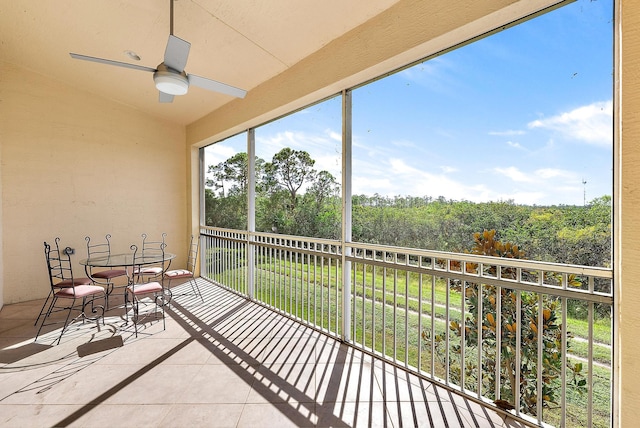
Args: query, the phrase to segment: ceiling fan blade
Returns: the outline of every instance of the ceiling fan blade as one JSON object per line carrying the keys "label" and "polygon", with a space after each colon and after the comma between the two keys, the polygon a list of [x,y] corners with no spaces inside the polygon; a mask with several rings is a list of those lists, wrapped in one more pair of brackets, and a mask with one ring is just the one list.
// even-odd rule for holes
{"label": "ceiling fan blade", "polygon": [[159,91],[159,102],[162,103],[172,103],[174,98],[174,96],[170,94],[165,93],[161,91]]}
{"label": "ceiling fan blade", "polygon": [[168,67],[173,69],[179,72],[183,71],[186,65],[190,49],[190,43],[170,34],[167,44],[164,57],[164,64]]}
{"label": "ceiling fan blade", "polygon": [[111,60],[93,57],[74,53],[70,53],[70,56],[75,59],[95,62],[110,65],[133,69],[138,70],[151,72],[155,72],[157,70],[154,68],[132,64]]}
{"label": "ceiling fan blade", "polygon": [[240,98],[244,98],[246,94],[245,90],[229,85],[213,80],[192,74],[188,74],[189,83],[202,88],[205,89],[225,94]]}

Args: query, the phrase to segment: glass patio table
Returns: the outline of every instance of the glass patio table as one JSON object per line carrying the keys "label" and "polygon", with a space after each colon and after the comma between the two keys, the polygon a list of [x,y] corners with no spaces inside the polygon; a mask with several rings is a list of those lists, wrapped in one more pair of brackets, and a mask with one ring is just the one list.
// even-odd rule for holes
{"label": "glass patio table", "polygon": [[[140,269],[142,266],[160,263],[164,261],[170,261],[176,257],[175,254],[166,252],[162,253],[157,251],[153,251],[146,254],[136,255],[135,262],[133,253],[121,253],[104,256],[91,257],[80,260],[79,263],[84,266],[88,276],[90,277],[88,267],[94,267],[115,268],[122,267],[127,270],[128,284],[133,284],[136,268]],[[168,304],[171,300],[172,296],[170,289],[164,288],[165,301],[164,304]],[[109,296],[113,290],[113,285],[106,291]],[[165,269],[168,269],[168,264]]]}

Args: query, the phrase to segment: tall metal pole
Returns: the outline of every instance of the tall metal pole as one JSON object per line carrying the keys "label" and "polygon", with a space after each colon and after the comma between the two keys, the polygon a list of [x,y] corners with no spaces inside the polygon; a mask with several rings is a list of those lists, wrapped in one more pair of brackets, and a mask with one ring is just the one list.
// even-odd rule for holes
{"label": "tall metal pole", "polygon": [[174,10],[173,5],[174,7],[173,1],[175,0],[169,0],[170,4],[170,35],[173,35],[173,28],[174,14]]}

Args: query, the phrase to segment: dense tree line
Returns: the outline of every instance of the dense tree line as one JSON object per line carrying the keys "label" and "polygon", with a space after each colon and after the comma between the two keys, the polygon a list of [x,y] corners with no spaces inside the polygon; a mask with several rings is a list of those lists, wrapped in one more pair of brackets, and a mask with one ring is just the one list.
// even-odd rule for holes
{"label": "dense tree line", "polygon": [[[376,194],[372,196],[356,195],[352,197],[352,237],[354,241],[443,251],[464,252],[474,246],[474,232],[496,229],[499,239],[513,243],[527,249],[526,259],[592,266],[609,266],[611,262],[611,198],[606,196],[595,199],[585,206],[562,205],[556,206],[539,206],[519,205],[511,201],[477,203],[428,197],[398,196],[390,197]],[[269,163],[256,157],[256,230],[302,236],[339,239],[341,230],[341,203],[338,182],[329,172],[314,170],[315,161],[306,152],[285,148],[276,154]],[[240,153],[217,165],[211,165],[208,170],[210,175],[205,192],[206,225],[245,230],[247,223],[248,155]]]}
{"label": "dense tree line", "polygon": [[[271,163],[259,158],[255,159],[256,181],[256,230],[260,231],[312,237],[340,238],[341,210],[338,185],[335,178],[327,171],[317,171],[313,168],[315,162],[307,152],[284,148],[273,156]],[[206,180],[205,201],[206,225],[237,229],[246,229],[247,222],[248,154],[238,153],[225,161],[208,167],[210,178]]]}
{"label": "dense tree line", "polygon": [[475,203],[467,201],[405,197],[386,198],[377,196],[353,196],[353,236],[355,241],[458,252],[463,252],[474,246],[474,232],[495,229],[502,240],[511,242],[527,249],[526,259],[593,266],[609,266],[611,259],[611,198],[607,196],[595,199],[588,206],[539,206],[517,205],[512,201]]}

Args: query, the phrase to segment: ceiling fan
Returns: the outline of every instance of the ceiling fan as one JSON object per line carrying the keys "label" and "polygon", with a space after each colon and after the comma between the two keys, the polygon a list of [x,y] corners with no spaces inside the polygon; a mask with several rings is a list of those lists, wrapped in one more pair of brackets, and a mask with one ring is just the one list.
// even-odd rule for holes
{"label": "ceiling fan", "polygon": [[155,68],[148,67],[112,60],[71,53],[70,56],[75,59],[90,61],[138,70],[152,72],[155,85],[159,92],[159,102],[168,103],[172,102],[175,95],[186,95],[190,84],[209,90],[241,98],[247,94],[245,90],[210,79],[192,74],[188,74],[184,71],[190,50],[190,43],[173,35],[173,0],[170,0],[170,33],[164,56],[164,61]]}

